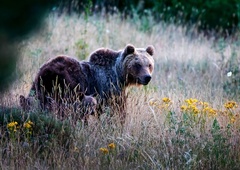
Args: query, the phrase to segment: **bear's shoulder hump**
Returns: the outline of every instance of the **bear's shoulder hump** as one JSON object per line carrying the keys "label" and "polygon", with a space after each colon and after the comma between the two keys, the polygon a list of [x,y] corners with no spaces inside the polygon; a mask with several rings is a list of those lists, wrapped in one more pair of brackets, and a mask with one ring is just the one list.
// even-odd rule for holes
{"label": "bear's shoulder hump", "polygon": [[115,62],[119,54],[119,53],[120,52],[109,49],[105,48],[101,48],[97,50],[92,53],[89,58],[89,62],[95,65],[106,66],[113,65]]}

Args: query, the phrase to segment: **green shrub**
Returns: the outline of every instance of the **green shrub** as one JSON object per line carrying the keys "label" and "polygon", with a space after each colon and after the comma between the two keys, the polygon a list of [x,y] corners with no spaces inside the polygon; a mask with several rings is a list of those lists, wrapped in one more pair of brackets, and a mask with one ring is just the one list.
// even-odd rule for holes
{"label": "green shrub", "polygon": [[240,67],[239,50],[240,46],[239,42],[236,41],[234,44],[232,44],[233,47],[228,57],[225,53],[229,44],[230,43],[228,43],[222,39],[219,39],[215,47],[216,52],[220,54],[221,58],[219,61],[220,68],[222,72],[223,80],[223,89],[225,93],[228,97],[235,98],[237,98],[240,94]]}
{"label": "green shrub", "polygon": [[88,54],[88,45],[84,39],[79,39],[75,44],[76,49],[76,53],[77,57],[81,60],[85,60],[87,58]]}
{"label": "green shrub", "polygon": [[226,70],[224,80],[223,88],[227,95],[229,95],[231,97],[236,97],[240,95],[240,69],[239,64],[240,66],[240,61],[238,57],[237,58],[237,53],[234,51],[229,59],[226,64]]}
{"label": "green shrub", "polygon": [[154,6],[153,10],[158,19],[163,19],[166,21],[172,21],[176,23],[191,24],[197,24],[199,30],[209,31],[213,31],[224,33],[233,33],[238,26],[239,20],[239,2],[236,0],[209,0],[211,1],[195,0],[184,1],[176,0],[165,0],[161,2],[153,2],[153,6]]}
{"label": "green shrub", "polygon": [[[70,124],[67,120],[63,121],[57,119],[50,113],[38,112],[40,111],[32,112],[24,112],[18,108],[8,108],[0,107],[0,130],[2,133],[2,139],[7,141],[11,140],[15,143],[21,145],[22,142],[27,142],[30,146],[35,144],[39,144],[47,148],[54,144],[58,146],[69,147],[69,145],[72,140],[71,138],[72,134],[72,130]],[[9,125],[12,126],[9,129]]]}

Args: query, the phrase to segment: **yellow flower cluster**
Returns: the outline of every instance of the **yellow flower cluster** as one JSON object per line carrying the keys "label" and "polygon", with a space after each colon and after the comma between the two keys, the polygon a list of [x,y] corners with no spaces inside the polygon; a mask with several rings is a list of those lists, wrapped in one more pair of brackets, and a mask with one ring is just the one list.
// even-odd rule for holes
{"label": "yellow flower cluster", "polygon": [[203,108],[203,110],[202,111],[207,114],[211,116],[213,116],[217,115],[217,110],[207,106],[208,107]]}
{"label": "yellow flower cluster", "polygon": [[106,148],[102,148],[104,147],[100,148],[100,151],[104,154],[108,154],[109,152],[110,151]]}
{"label": "yellow flower cluster", "polygon": [[236,120],[236,118],[232,117],[230,119],[230,123],[234,123]]}
{"label": "yellow flower cluster", "polygon": [[169,98],[165,97],[161,99],[163,100],[162,101],[167,104],[171,102],[171,100]]}
{"label": "yellow flower cluster", "polygon": [[34,123],[29,120],[28,122],[24,123],[23,127],[27,129],[31,129],[33,125],[33,124]]}
{"label": "yellow flower cluster", "polygon": [[191,98],[190,99],[186,99],[185,102],[189,105],[196,105],[198,101],[197,99]]}
{"label": "yellow flower cluster", "polygon": [[193,114],[198,114],[200,111],[197,106],[198,102],[198,100],[197,99],[189,98],[191,99],[186,99],[185,101],[186,105],[182,105],[181,108],[182,111],[186,112],[187,111],[195,113]]}
{"label": "yellow flower cluster", "polygon": [[[18,122],[14,121],[12,122],[11,122],[7,124],[7,128],[12,132],[16,132],[17,130],[18,127],[19,129]],[[31,122],[30,120],[26,122],[23,124],[23,127],[27,130],[28,130],[29,133],[32,129],[33,123],[34,122]]]}
{"label": "yellow flower cluster", "polygon": [[111,143],[107,146],[111,149],[115,149],[115,147],[116,147],[114,143]]}
{"label": "yellow flower cluster", "polygon": [[224,106],[226,109],[233,109],[238,107],[235,101],[229,101],[225,103]]}
{"label": "yellow flower cluster", "polygon": [[113,143],[109,143],[111,144],[108,144],[108,147],[110,148],[108,149],[108,148],[102,147],[99,149],[101,153],[102,152],[104,154],[108,154],[109,152],[109,150],[110,149],[111,150],[115,149],[116,147],[117,146]]}
{"label": "yellow flower cluster", "polygon": [[238,119],[239,121],[239,111],[234,110],[239,107],[238,106],[236,102],[234,101],[228,101],[224,103],[224,106],[226,110],[222,113],[224,113],[224,115],[228,116],[229,120],[231,124],[235,123]]}
{"label": "yellow flower cluster", "polygon": [[161,101],[154,99],[149,102],[149,105],[155,107],[157,107],[159,109],[165,109],[169,108],[169,107],[172,103],[170,99],[167,97],[162,98],[162,101]]}
{"label": "yellow flower cluster", "polygon": [[212,107],[209,106],[209,103],[200,101],[196,99],[192,98],[188,99],[186,99],[185,102],[186,104],[181,106],[181,110],[185,112],[187,111],[190,112],[194,113],[196,115],[200,113],[204,113],[210,116],[215,116],[217,114],[217,110],[212,108]]}
{"label": "yellow flower cluster", "polygon": [[15,131],[17,131],[17,127],[18,123],[16,122],[11,122],[7,124],[7,128],[11,131],[17,132]]}
{"label": "yellow flower cluster", "polygon": [[[225,103],[224,103],[223,107],[224,105],[225,110],[221,110],[221,109],[218,110],[213,108],[208,102],[200,101],[198,99],[194,98],[190,98],[185,100],[184,101],[180,107],[181,111],[182,112],[192,114],[195,116],[200,117],[203,115],[210,117],[223,116],[227,116],[230,123],[238,122],[239,121],[240,113],[238,109],[237,110],[238,106],[237,103],[234,101],[229,101]],[[164,109],[165,111],[169,111],[169,106],[171,106],[173,102],[167,97],[165,97],[161,99],[153,99],[149,101],[149,104],[152,108],[157,109]]]}

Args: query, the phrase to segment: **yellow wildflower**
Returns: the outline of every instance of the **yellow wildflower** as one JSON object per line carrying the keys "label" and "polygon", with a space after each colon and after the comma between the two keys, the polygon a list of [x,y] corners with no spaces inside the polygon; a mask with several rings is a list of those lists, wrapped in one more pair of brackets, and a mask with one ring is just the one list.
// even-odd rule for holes
{"label": "yellow wildflower", "polygon": [[186,111],[188,107],[186,105],[182,105],[181,108],[182,111]]}
{"label": "yellow wildflower", "polygon": [[100,151],[104,154],[108,154],[109,152],[110,151],[106,148],[100,148]]}
{"label": "yellow wildflower", "polygon": [[225,103],[224,106],[226,109],[233,109],[238,107],[235,101],[229,101]]}
{"label": "yellow wildflower", "polygon": [[157,106],[158,104],[157,100],[153,99],[149,102],[150,107],[151,106]]}
{"label": "yellow wildflower", "polygon": [[17,131],[17,127],[18,123],[16,122],[11,122],[7,124],[7,128],[11,131],[17,132],[15,131]]}
{"label": "yellow wildflower", "polygon": [[161,99],[163,100],[162,101],[165,103],[170,103],[171,101],[169,98],[165,97]]}
{"label": "yellow wildflower", "polygon": [[202,111],[205,113],[210,112],[208,111],[212,108],[208,107],[205,107]]}
{"label": "yellow wildflower", "polygon": [[33,122],[32,122],[29,120],[28,122],[24,123],[23,127],[24,125],[24,128],[28,129],[32,128]]}
{"label": "yellow wildflower", "polygon": [[30,129],[31,127],[31,125],[27,123],[24,123],[24,128]]}
{"label": "yellow wildflower", "polygon": [[116,147],[114,143],[111,143],[107,146],[111,149],[115,149],[115,147]]}
{"label": "yellow wildflower", "polygon": [[199,109],[195,106],[192,106],[192,110],[194,114],[198,114],[199,113]]}
{"label": "yellow wildflower", "polygon": [[217,110],[214,109],[210,107],[207,107],[202,110],[202,111],[207,114],[209,114],[209,116],[215,116],[217,114]]}
{"label": "yellow wildflower", "polygon": [[230,120],[231,123],[234,123],[236,120],[233,116]]}
{"label": "yellow wildflower", "polygon": [[14,127],[19,124],[16,122],[11,122],[9,123],[8,123],[7,127],[10,128]]}
{"label": "yellow wildflower", "polygon": [[155,105],[154,104],[154,101],[150,101],[149,104],[151,106]]}
{"label": "yellow wildflower", "polygon": [[209,109],[209,114],[214,115],[218,114],[217,113],[217,110],[216,110],[212,108]]}
{"label": "yellow wildflower", "polygon": [[186,99],[185,101],[188,105],[192,105],[197,103],[199,101],[197,99],[189,98],[191,99]]}
{"label": "yellow wildflower", "polygon": [[200,102],[201,105],[205,108],[209,106],[209,103],[207,102]]}

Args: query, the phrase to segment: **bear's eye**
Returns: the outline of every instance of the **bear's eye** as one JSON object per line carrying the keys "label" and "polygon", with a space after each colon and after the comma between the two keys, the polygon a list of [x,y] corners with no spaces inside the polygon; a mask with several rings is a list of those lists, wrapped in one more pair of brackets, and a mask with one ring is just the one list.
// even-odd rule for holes
{"label": "bear's eye", "polygon": [[135,66],[138,70],[139,69],[142,67],[141,64],[137,63],[136,62]]}

